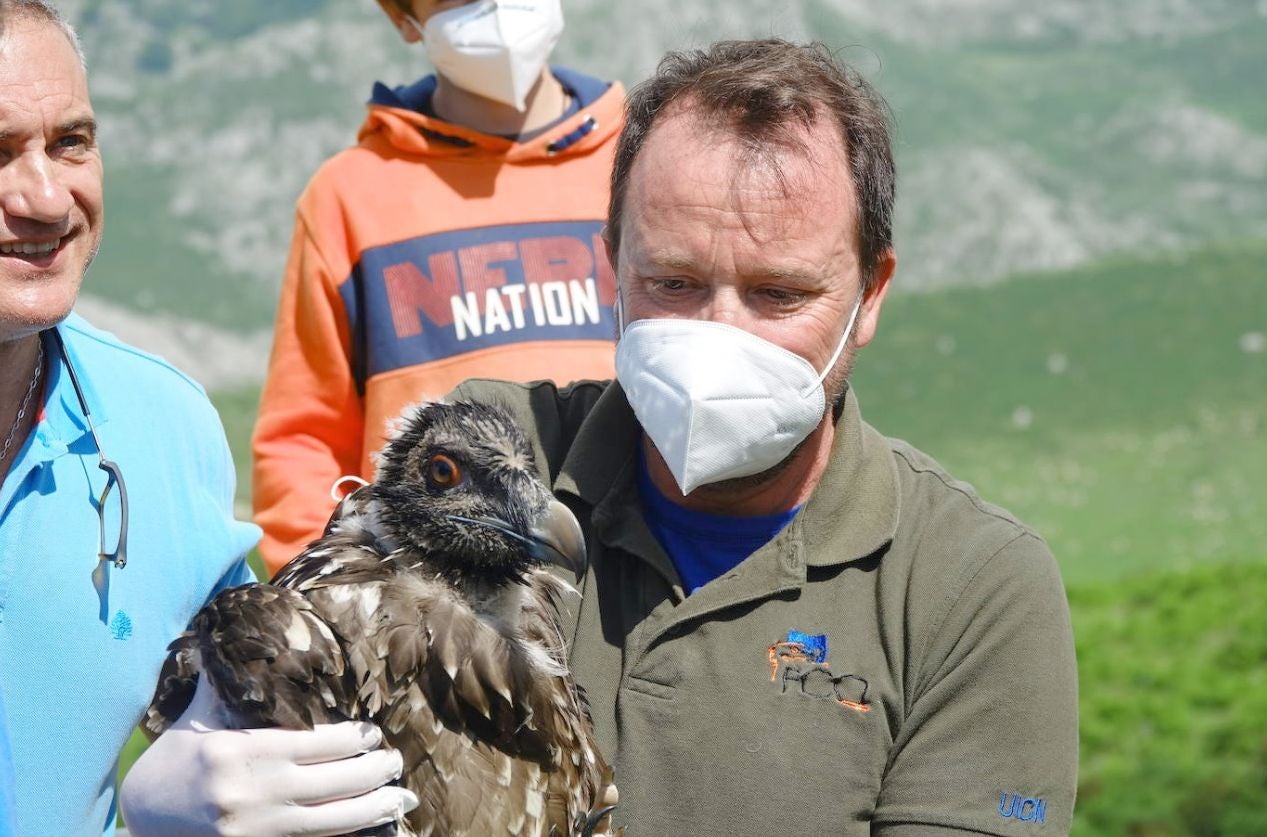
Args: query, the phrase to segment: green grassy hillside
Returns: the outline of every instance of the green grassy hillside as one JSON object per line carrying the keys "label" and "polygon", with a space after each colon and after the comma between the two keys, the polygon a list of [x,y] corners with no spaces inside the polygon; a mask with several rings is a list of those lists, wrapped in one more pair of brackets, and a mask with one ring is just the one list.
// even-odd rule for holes
{"label": "green grassy hillside", "polygon": [[1267,608],[1267,560],[1222,564],[1177,571],[1148,573],[1116,583],[1080,584],[1069,589],[1074,616],[1080,674],[1081,763],[1075,834],[1081,837],[1179,837],[1185,835],[1232,837],[1267,834]]}
{"label": "green grassy hillside", "polygon": [[1209,250],[1186,257],[1108,262],[1038,280],[1010,282],[997,287],[889,297],[879,335],[859,360],[855,380],[866,417],[885,432],[914,442],[992,499],[1032,523],[1048,538],[1069,581],[1121,576],[1146,569],[1263,554],[1267,536],[1267,362],[1267,243]]}

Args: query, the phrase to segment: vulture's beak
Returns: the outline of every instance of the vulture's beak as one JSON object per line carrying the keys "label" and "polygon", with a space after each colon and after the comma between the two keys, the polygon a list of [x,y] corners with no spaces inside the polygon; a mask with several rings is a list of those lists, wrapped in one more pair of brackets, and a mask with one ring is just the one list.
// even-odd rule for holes
{"label": "vulture's beak", "polygon": [[530,535],[542,549],[542,559],[559,565],[573,572],[578,583],[584,576],[588,565],[584,536],[578,521],[570,510],[558,500],[552,500],[545,515],[533,529]]}
{"label": "vulture's beak", "polygon": [[447,515],[450,520],[493,528],[516,540],[529,546],[534,557],[543,563],[554,563],[572,571],[578,583],[584,576],[588,565],[584,536],[579,524],[572,512],[558,500],[551,500],[546,512],[526,535],[516,531],[510,524],[500,518],[490,517],[470,518],[457,515]]}

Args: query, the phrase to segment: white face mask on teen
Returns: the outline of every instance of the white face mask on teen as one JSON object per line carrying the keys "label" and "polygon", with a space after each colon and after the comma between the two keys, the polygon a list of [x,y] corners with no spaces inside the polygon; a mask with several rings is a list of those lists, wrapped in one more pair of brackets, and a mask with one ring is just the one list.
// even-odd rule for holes
{"label": "white face mask on teen", "polygon": [[482,0],[431,15],[419,29],[429,58],[439,73],[459,88],[508,105],[522,112],[526,107],[526,97],[538,79],[560,37],[564,27],[560,0]]}
{"label": "white face mask on teen", "polygon": [[638,420],[664,460],[684,495],[702,485],[760,473],[782,462],[822,421],[827,410],[823,382],[847,344],[863,298],[860,293],[837,348],[821,373],[800,356],[741,329],[709,321],[682,319],[651,319],[635,321],[624,328],[616,349],[616,375]]}

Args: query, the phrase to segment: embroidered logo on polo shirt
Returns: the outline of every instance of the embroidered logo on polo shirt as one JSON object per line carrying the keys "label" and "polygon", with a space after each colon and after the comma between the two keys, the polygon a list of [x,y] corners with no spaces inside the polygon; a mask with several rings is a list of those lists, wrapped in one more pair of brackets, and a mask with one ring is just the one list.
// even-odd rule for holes
{"label": "embroidered logo on polo shirt", "polygon": [[1045,823],[1045,814],[1047,803],[1045,799],[1029,797],[1022,797],[1019,793],[1007,792],[1001,792],[998,813],[1005,818],[1013,818],[1023,822],[1035,822],[1041,825]]}
{"label": "embroidered logo on polo shirt", "polygon": [[130,638],[133,633],[133,624],[131,618],[125,611],[118,610],[109,624],[109,628],[115,640],[126,640]]}
{"label": "embroidered logo on polo shirt", "polygon": [[771,682],[779,682],[782,692],[786,693],[791,689],[799,690],[801,694],[818,699],[831,700],[844,707],[859,712],[867,712],[871,708],[867,698],[868,682],[854,673],[836,674],[831,671],[828,659],[828,637],[824,634],[809,634],[791,629],[785,639],[770,645],[767,651],[771,672]]}

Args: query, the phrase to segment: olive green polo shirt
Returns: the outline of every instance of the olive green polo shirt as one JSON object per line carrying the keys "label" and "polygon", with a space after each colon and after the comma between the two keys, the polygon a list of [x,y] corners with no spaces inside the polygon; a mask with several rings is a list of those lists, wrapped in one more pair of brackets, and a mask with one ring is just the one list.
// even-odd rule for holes
{"label": "olive green polo shirt", "polygon": [[1069,829],[1077,774],[1076,668],[1067,604],[1055,562],[1040,537],[905,443],[885,438],[862,421],[852,392],[839,419],[830,463],[814,493],[787,528],[735,568],[686,597],[676,570],[643,521],[636,479],[640,428],[618,384],[583,382],[569,387],[470,380],[453,397],[503,404],[523,422],[557,496],[573,509],[585,530],[591,566],[567,615],[573,668],[589,698],[600,745],[615,767],[621,802],[616,817],[629,837],[656,835],[918,835],[961,832],[1007,835],[1065,834]]}

